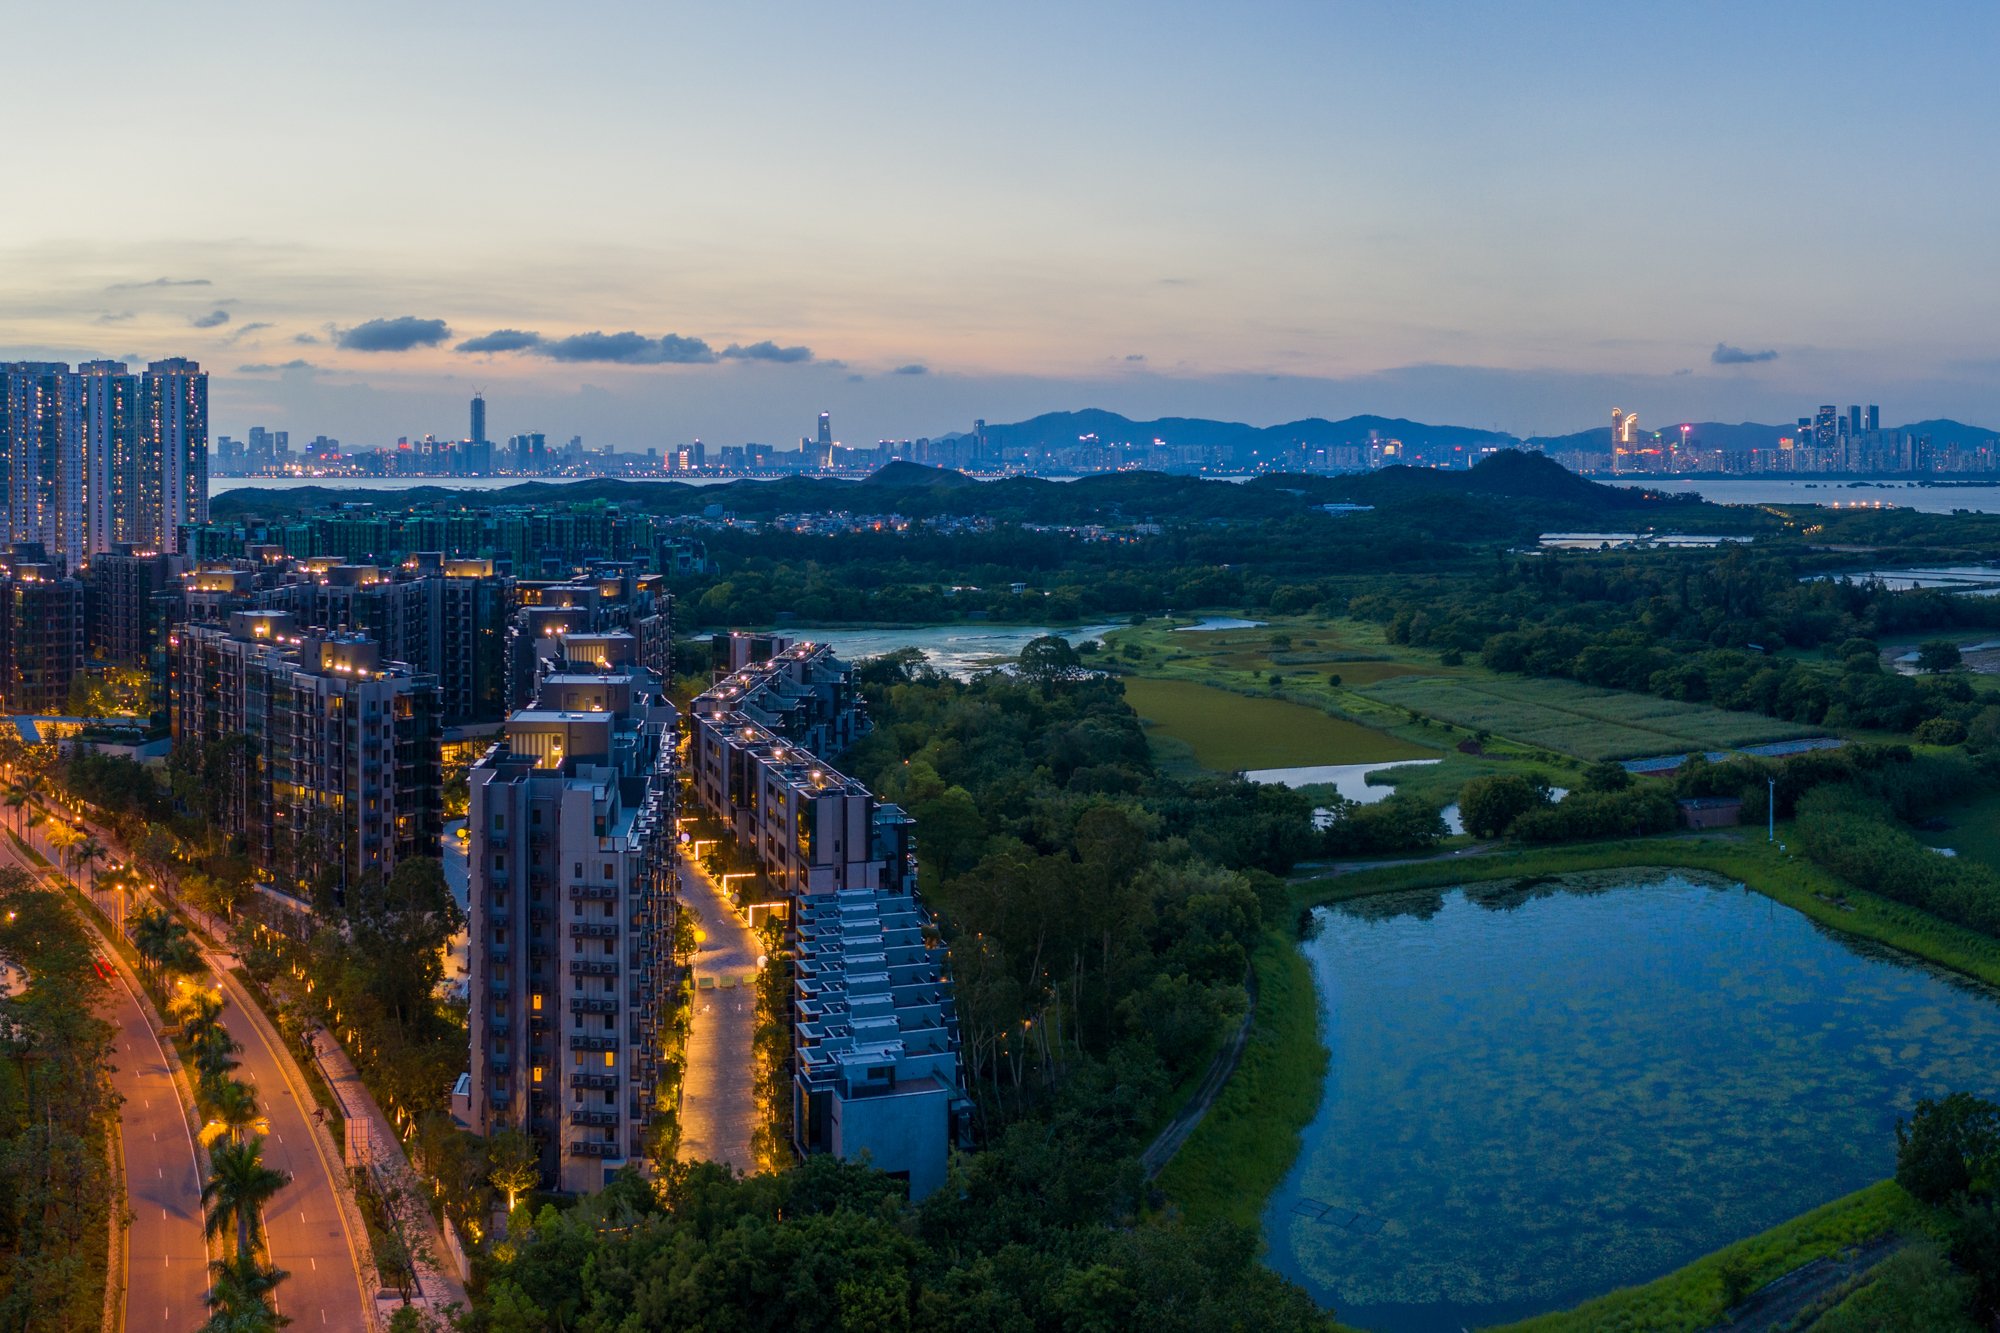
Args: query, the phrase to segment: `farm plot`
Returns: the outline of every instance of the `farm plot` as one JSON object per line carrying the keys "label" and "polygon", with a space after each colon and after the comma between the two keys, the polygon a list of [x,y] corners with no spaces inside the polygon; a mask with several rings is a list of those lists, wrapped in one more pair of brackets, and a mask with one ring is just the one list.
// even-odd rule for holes
{"label": "farm plot", "polygon": [[1380,681],[1357,691],[1365,697],[1457,725],[1589,760],[1629,758],[1682,751],[1728,749],[1756,743],[1822,734],[1816,729],[1761,716],[1548,679],[1466,676],[1462,677],[1405,677]]}

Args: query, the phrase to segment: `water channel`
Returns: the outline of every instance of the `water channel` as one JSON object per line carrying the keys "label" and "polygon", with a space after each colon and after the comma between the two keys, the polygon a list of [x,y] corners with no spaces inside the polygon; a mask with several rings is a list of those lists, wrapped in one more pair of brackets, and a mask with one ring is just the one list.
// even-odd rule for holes
{"label": "water channel", "polygon": [[1562,1307],[1653,1277],[1893,1173],[1895,1121],[1920,1098],[1960,1090],[2000,1093],[2000,996],[1915,960],[1828,932],[1797,912],[1739,886],[1690,874],[1648,871],[1391,895],[1318,910],[1306,951],[1318,989],[1323,1037],[1331,1056],[1321,1104],[1293,1169],[1268,1202],[1264,1220],[1272,1263],[1353,1326],[1396,1333],[1486,1326]]}

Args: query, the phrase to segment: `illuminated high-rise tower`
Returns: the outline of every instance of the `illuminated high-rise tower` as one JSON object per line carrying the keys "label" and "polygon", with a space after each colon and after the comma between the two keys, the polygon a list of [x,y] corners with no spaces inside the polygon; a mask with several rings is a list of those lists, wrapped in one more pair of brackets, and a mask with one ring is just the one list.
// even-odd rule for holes
{"label": "illuminated high-rise tower", "polygon": [[81,462],[80,382],[65,363],[19,362],[0,368],[0,449],[6,460],[6,541],[41,543],[50,558],[76,565],[84,553]]}
{"label": "illuminated high-rise tower", "polygon": [[130,539],[168,553],[179,551],[182,528],[208,521],[208,378],[196,362],[181,357],[151,362],[140,380],[136,496],[132,507]]}
{"label": "illuminated high-rise tower", "polygon": [[115,542],[129,541],[130,497],[136,488],[137,444],[139,433],[139,382],[123,362],[103,360],[83,363],[78,369],[80,384],[81,457],[80,462],[84,556],[89,557],[109,551]]}
{"label": "illuminated high-rise tower", "polygon": [[470,403],[470,442],[476,446],[486,443],[486,405],[482,394],[476,392]]}

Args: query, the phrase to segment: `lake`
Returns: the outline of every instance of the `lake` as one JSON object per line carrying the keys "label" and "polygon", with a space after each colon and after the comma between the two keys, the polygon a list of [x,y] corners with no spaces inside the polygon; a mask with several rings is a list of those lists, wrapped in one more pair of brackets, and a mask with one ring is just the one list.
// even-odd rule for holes
{"label": "lake", "polygon": [[1056,633],[1074,645],[1096,640],[1122,625],[1111,623],[1066,628],[999,626],[971,623],[958,624],[890,629],[829,628],[781,626],[771,631],[797,640],[830,644],[838,656],[851,662],[913,646],[923,651],[933,668],[960,679],[1014,660],[1031,639]]}
{"label": "lake", "polygon": [[1628,477],[1597,477],[1603,483],[1652,489],[1674,494],[1696,492],[1712,503],[1737,505],[1780,504],[1858,505],[1879,503],[1926,513],[1949,513],[1958,508],[1984,513],[2000,513],[2000,482],[1959,485],[1922,486],[1902,481],[1852,483],[1833,479],[1780,478],[1723,478],[1706,480]]}
{"label": "lake", "polygon": [[2000,1006],[1993,993],[1902,956],[1837,937],[1772,900],[1718,880],[1661,871],[1577,877],[1518,891],[1503,885],[1397,894],[1318,910],[1306,951],[1317,985],[1330,1071],[1298,1160],[1265,1209],[1270,1262],[1351,1325],[1390,1333],[1429,1333],[1521,1319],[1649,1279],[1893,1173],[1895,1120],[1924,1095],[1999,1092]]}

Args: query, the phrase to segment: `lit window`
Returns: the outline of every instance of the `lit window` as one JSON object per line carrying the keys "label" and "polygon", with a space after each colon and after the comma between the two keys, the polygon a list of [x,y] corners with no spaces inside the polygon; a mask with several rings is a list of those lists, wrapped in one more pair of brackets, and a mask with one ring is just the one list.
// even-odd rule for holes
{"label": "lit window", "polygon": [[533,1083],[539,1084],[543,1082],[544,1071],[542,1066],[534,1066],[532,1072]]}
{"label": "lit window", "polygon": [[605,1067],[610,1068],[615,1067],[615,1052],[608,1051],[604,1053],[604,1061]]}
{"label": "lit window", "polygon": [[542,1010],[543,1006],[543,996],[539,993],[532,995],[532,1007],[534,1011],[538,1012]]}

